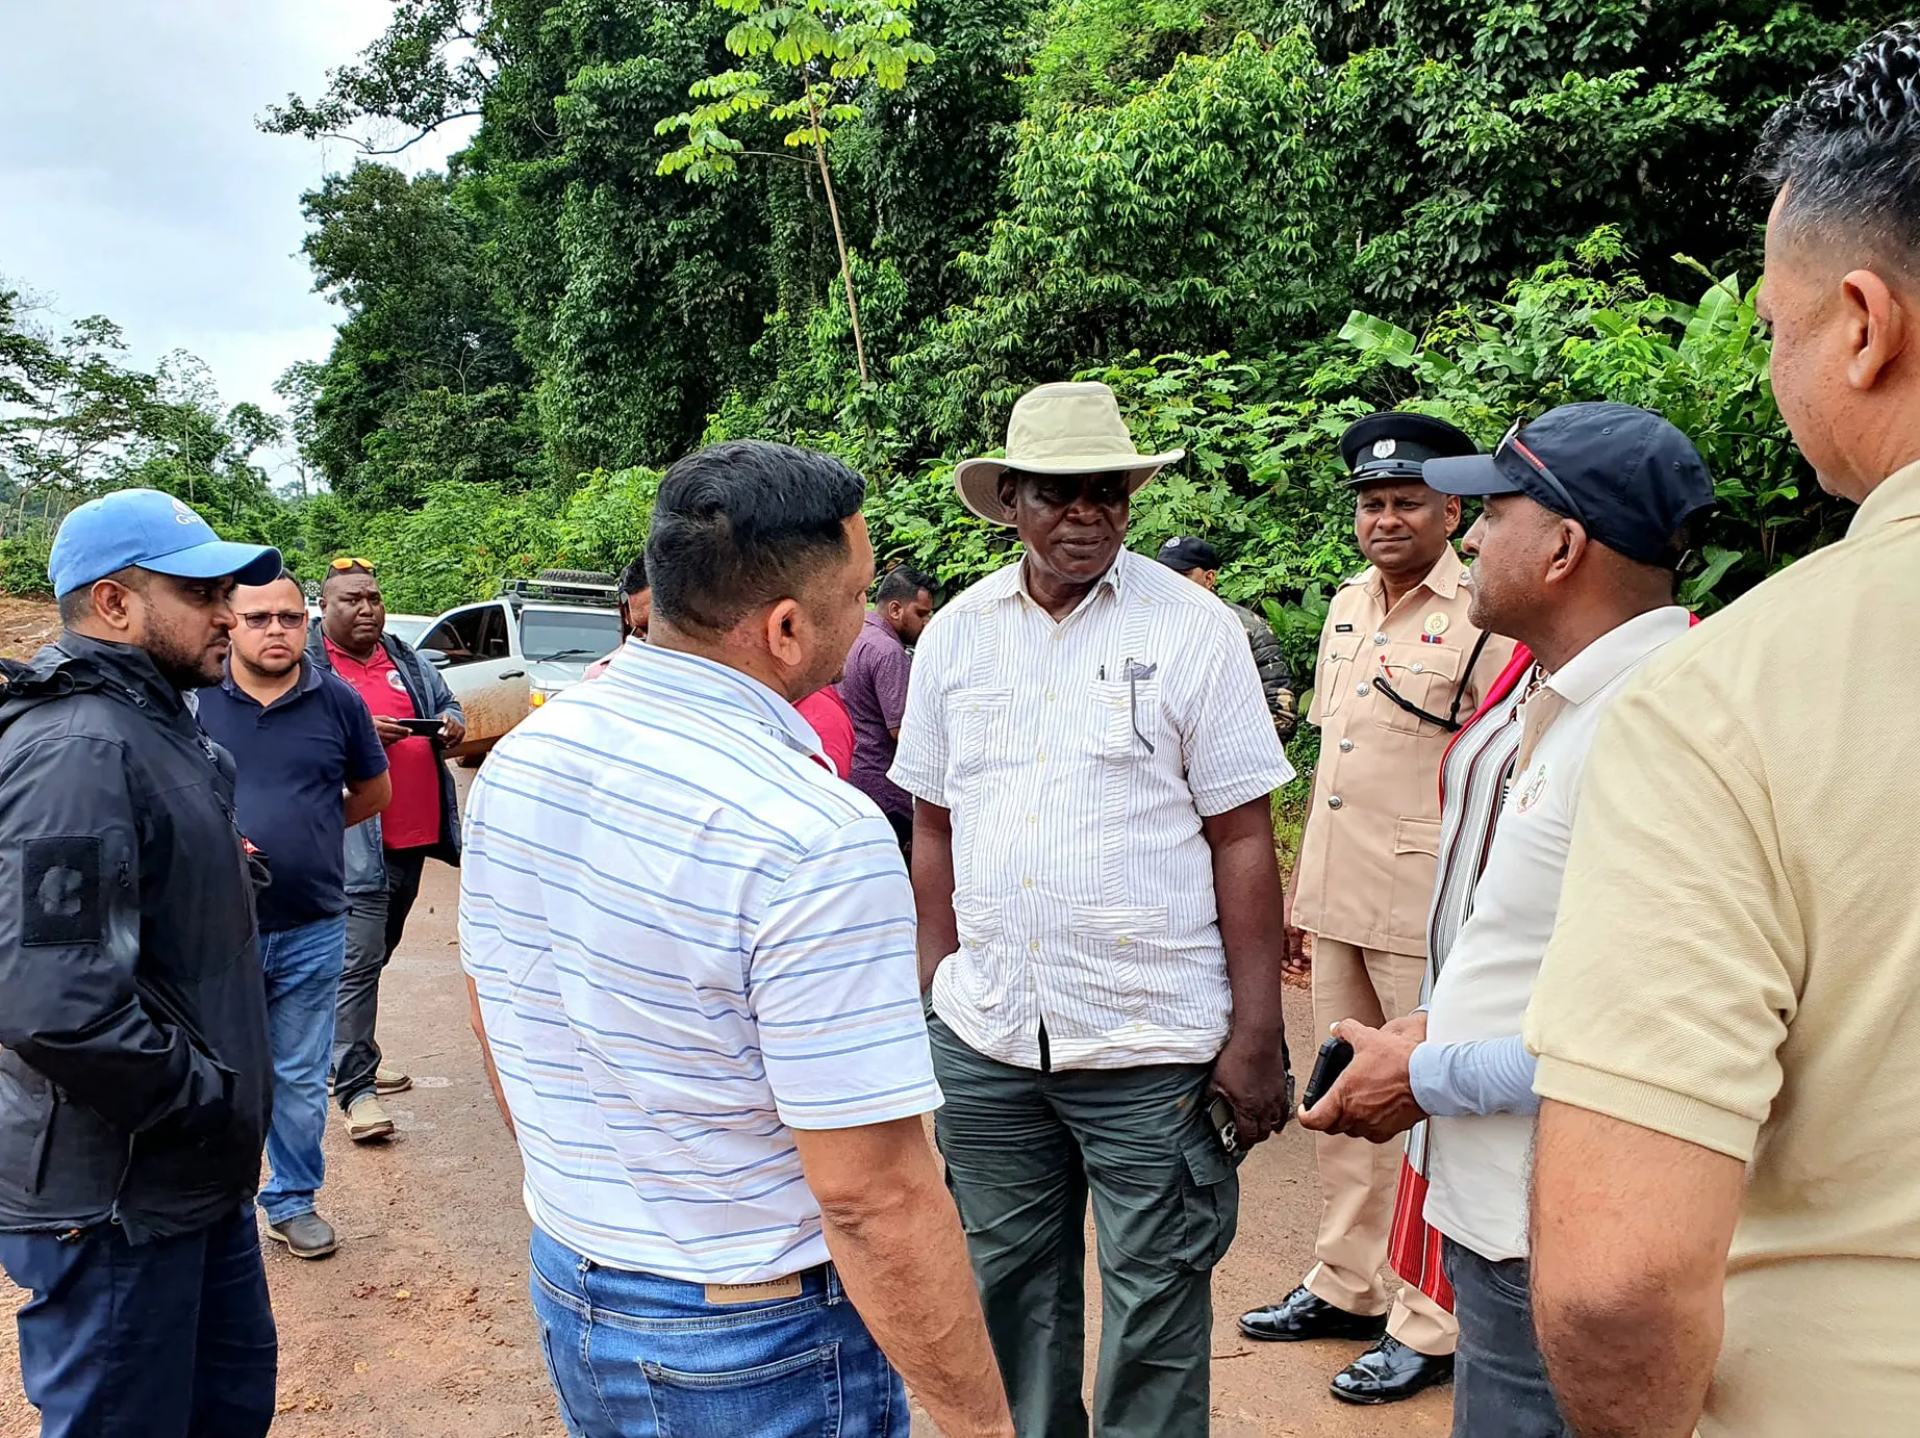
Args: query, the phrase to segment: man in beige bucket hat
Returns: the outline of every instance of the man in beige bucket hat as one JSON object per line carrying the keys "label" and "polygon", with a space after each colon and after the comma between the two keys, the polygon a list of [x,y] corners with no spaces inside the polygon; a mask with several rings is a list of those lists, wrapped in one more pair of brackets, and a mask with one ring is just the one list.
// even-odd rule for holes
{"label": "man in beige bucket hat", "polygon": [[1105,1305],[1091,1427],[1101,1437],[1197,1438],[1208,1431],[1211,1273],[1236,1231],[1238,1157],[1282,1124],[1290,1107],[1279,988],[1284,924],[1268,797],[1291,777],[1239,622],[1208,592],[1124,545],[1131,495],[1181,453],[1139,454],[1106,385],[1042,385],[1014,406],[1005,459],[968,459],[955,469],[956,489],[974,514],[1018,531],[1025,554],[952,601],[922,635],[891,780],[915,796],[913,878],[936,1071],[946,1100],[936,1122],[998,1359],[1022,1438],[1083,1434],[1084,1227],[1092,1198]]}

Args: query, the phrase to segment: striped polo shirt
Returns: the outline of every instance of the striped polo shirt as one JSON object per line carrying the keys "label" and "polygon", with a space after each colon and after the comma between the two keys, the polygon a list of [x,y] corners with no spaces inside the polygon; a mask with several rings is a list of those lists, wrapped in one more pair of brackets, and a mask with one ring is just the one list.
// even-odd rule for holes
{"label": "striped polo shirt", "polygon": [[815,735],[784,699],[735,669],[631,640],[599,681],[570,689],[525,720],[495,749],[472,791],[461,885],[460,944],[525,1162],[525,1200],[536,1226],[604,1265],[702,1283],[751,1283],[779,1277],[827,1260],[819,1208],[806,1186],[790,1129],[833,1130],[916,1116],[939,1106],[916,977],[913,900],[892,829],[871,801],[823,767]]}

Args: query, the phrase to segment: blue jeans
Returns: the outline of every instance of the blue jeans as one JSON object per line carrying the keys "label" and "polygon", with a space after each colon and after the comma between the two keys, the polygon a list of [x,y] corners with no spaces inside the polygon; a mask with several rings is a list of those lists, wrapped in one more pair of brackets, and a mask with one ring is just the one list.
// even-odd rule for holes
{"label": "blue jeans", "polygon": [[333,1045],[336,1002],[345,954],[346,915],[261,935],[261,958],[265,977],[274,1078],[272,1117],[265,1150],[272,1174],[259,1193],[259,1203],[270,1224],[315,1211],[315,1197],[324,1180],[323,1138],[328,1110],[326,1078]]}
{"label": "blue jeans", "polygon": [[1443,1268],[1455,1292],[1455,1315],[1460,1326],[1454,1373],[1453,1438],[1573,1438],[1557,1405],[1536,1339],[1531,1309],[1528,1265],[1525,1260],[1491,1261],[1447,1238],[1443,1245]]}
{"label": "blue jeans", "polygon": [[33,1294],[17,1315],[21,1376],[25,1395],[42,1412],[41,1438],[263,1438],[275,1414],[277,1342],[252,1206],[237,1205],[232,1216],[195,1233],[130,1245],[117,1225],[104,1223],[66,1238],[49,1233],[0,1233],[0,1264],[15,1284]]}
{"label": "blue jeans", "polygon": [[904,1385],[872,1339],[829,1265],[805,1273],[801,1297],[735,1305],[710,1305],[701,1285],[596,1265],[535,1227],[531,1242],[530,1289],[546,1364],[571,1438],[850,1438],[907,1438],[911,1421]]}

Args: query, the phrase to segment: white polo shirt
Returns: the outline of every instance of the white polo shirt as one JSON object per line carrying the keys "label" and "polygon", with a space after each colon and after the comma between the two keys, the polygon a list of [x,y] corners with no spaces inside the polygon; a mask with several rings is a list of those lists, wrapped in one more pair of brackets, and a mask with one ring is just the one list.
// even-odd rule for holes
{"label": "white polo shirt", "polygon": [[[1684,608],[1672,605],[1639,616],[1590,644],[1544,683],[1565,705],[1541,738],[1525,770],[1513,779],[1474,896],[1471,916],[1458,934],[1433,987],[1426,1041],[1439,1044],[1520,1036],[1535,977],[1552,936],[1585,763],[1601,716],[1635,671],[1661,647],[1686,633],[1691,619]],[[1491,1261],[1524,1258],[1528,1252],[1528,1173],[1535,1120],[1531,1116],[1493,1115],[1429,1119],[1426,1220],[1435,1229]]]}
{"label": "white polo shirt", "polygon": [[933,1009],[969,1047],[1000,1062],[1037,1069],[1042,1022],[1055,1068],[1108,1068],[1211,1061],[1226,1038],[1231,1002],[1203,820],[1265,796],[1294,777],[1271,723],[1244,629],[1217,597],[1164,566],[1125,550],[1079,606],[1057,622],[1027,594],[1019,560],[970,588],[933,619],[918,644],[892,781],[918,798],[951,810],[959,949],[941,964],[932,989]]}
{"label": "white polo shirt", "polygon": [[827,1260],[818,1206],[806,1185],[791,1132],[862,1126],[921,1114],[939,1105],[917,979],[912,898],[894,832],[871,801],[825,768],[814,733],[785,700],[735,669],[631,640],[597,682],[575,686],[535,712],[497,746],[472,790],[461,875],[460,942],[525,1163],[525,1199],[535,1225],[597,1263],[694,1282],[739,1284],[781,1277]]}

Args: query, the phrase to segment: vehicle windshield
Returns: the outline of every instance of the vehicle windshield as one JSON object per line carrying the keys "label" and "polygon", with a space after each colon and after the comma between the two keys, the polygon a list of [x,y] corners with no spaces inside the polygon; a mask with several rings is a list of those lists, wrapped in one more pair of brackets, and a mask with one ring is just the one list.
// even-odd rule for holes
{"label": "vehicle windshield", "polygon": [[617,610],[610,609],[525,610],[521,618],[522,651],[527,658],[536,661],[586,659],[596,659],[614,649],[619,642],[619,620]]}

